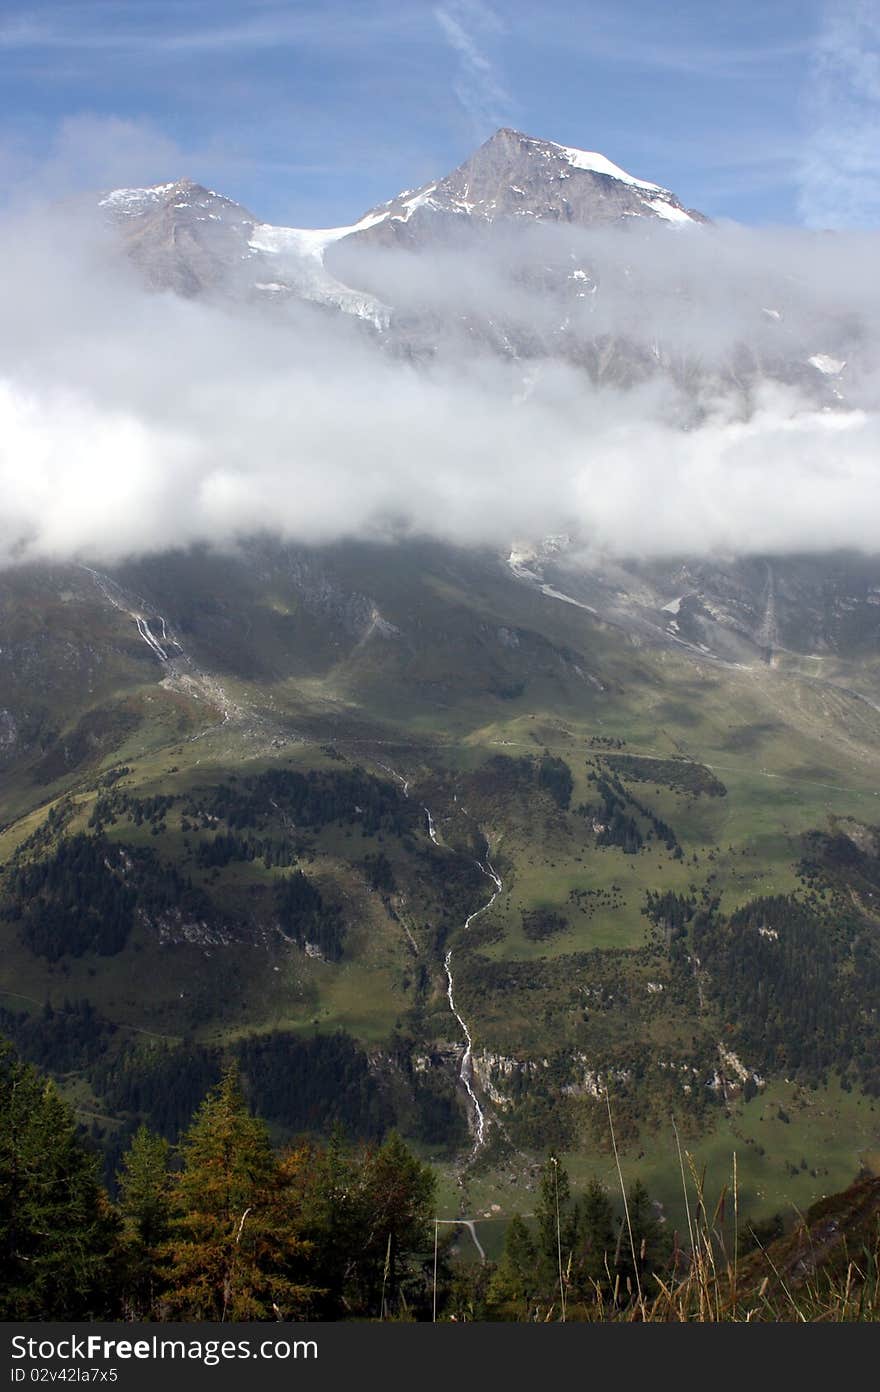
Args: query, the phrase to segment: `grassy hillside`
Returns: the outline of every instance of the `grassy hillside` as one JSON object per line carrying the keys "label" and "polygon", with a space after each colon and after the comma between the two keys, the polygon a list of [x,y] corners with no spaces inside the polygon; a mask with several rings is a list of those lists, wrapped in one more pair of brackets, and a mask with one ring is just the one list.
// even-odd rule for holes
{"label": "grassy hillside", "polygon": [[[604,1089],[611,1090],[625,1166],[651,1162],[654,1190],[676,1208],[671,1117],[715,1174],[737,1150],[743,1193],[756,1214],[814,1201],[878,1157],[877,1009],[880,713],[857,691],[873,682],[870,662],[854,658],[731,662],[612,623],[518,581],[493,558],[429,547],[359,548],[294,556],[270,547],[233,558],[196,553],[152,560],[102,578],[84,570],[11,572],[4,577],[0,704],[15,724],[4,744],[0,804],[0,1026],[60,1075],[108,1145],[158,1103],[169,1049],[195,1073],[254,1034],[279,1040],[347,1037],[375,1083],[386,1115],[449,1170],[448,1208],[504,1213],[511,1175],[523,1182],[548,1144],[563,1150],[573,1173],[605,1172],[609,1158]],[[445,957],[451,950],[456,1007],[473,1037],[474,1086],[488,1119],[487,1144],[469,1161],[473,1108],[459,1078],[465,1039],[449,1004]],[[112,1101],[106,1082],[114,1059],[139,1083]],[[491,896],[486,856],[503,884],[490,909],[463,925]]]}

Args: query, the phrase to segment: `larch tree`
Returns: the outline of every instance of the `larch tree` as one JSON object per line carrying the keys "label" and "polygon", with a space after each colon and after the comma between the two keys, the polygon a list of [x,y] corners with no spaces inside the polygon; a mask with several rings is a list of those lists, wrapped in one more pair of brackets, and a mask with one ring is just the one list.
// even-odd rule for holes
{"label": "larch tree", "polygon": [[242,1092],[237,1068],[231,1067],[204,1100],[181,1144],[183,1167],[174,1186],[172,1232],[168,1247],[168,1309],[186,1319],[231,1320],[295,1319],[303,1314],[310,1292],[292,1273],[300,1268],[304,1244],[290,1222],[283,1175],[274,1156],[265,1124],[250,1114]]}

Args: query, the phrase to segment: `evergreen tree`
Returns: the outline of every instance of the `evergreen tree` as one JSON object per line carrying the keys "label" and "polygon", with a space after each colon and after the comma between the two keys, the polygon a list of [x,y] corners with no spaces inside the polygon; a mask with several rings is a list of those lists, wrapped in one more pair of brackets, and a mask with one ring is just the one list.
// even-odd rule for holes
{"label": "evergreen tree", "polygon": [[265,1124],[250,1115],[243,1097],[236,1068],[232,1066],[205,1099],[182,1143],[183,1169],[175,1183],[172,1237],[168,1245],[168,1306],[184,1319],[237,1320],[296,1317],[304,1308],[310,1291],[290,1275],[304,1257],[301,1239],[290,1223],[286,1178],[274,1158]]}
{"label": "evergreen tree", "polygon": [[537,1250],[528,1228],[518,1213],[514,1213],[508,1226],[503,1254],[497,1269],[490,1280],[489,1297],[496,1314],[502,1317],[507,1313],[516,1318],[527,1320],[538,1291],[539,1279],[537,1267]]}
{"label": "evergreen tree", "polygon": [[607,1190],[597,1178],[593,1177],[589,1182],[581,1206],[583,1245],[581,1264],[581,1274],[586,1284],[596,1283],[606,1287],[613,1269],[616,1240],[613,1208]]}
{"label": "evergreen tree", "polygon": [[491,1285],[496,1273],[492,1263],[451,1263],[449,1250],[455,1240],[451,1229],[446,1238],[441,1237],[438,1252],[438,1290],[442,1318],[459,1323],[482,1322],[497,1317],[492,1314]]}
{"label": "evergreen tree", "polygon": [[300,1151],[301,1232],[304,1239],[310,1243],[314,1254],[311,1274],[317,1291],[315,1310],[318,1318],[339,1319],[353,1309],[361,1309],[362,1295],[358,1281],[358,1258],[365,1245],[370,1220],[364,1206],[359,1166],[340,1128],[335,1127],[327,1146],[322,1149],[312,1146]]}
{"label": "evergreen tree", "polygon": [[427,1254],[432,1248],[431,1220],[436,1188],[436,1176],[412,1154],[395,1131],[380,1148],[366,1153],[363,1173],[363,1200],[370,1222],[364,1255],[372,1279],[374,1307],[384,1315],[398,1310],[406,1299],[420,1292],[418,1280],[413,1282],[413,1262],[419,1253]]}
{"label": "evergreen tree", "polygon": [[629,1239],[629,1229],[624,1229],[620,1260],[622,1272],[629,1278],[633,1287],[633,1247],[635,1252],[635,1269],[638,1273],[640,1281],[662,1262],[662,1253],[659,1222],[648,1191],[643,1182],[637,1178],[627,1191],[627,1202],[629,1214],[629,1223],[632,1233],[632,1248]]}
{"label": "evergreen tree", "polygon": [[122,1223],[121,1239],[124,1297],[127,1310],[132,1318],[147,1319],[155,1314],[157,1300],[163,1288],[164,1279],[160,1264],[161,1252],[170,1235],[172,1214],[171,1181],[168,1171],[169,1143],[142,1125],[132,1138],[129,1149],[123,1156],[119,1175],[119,1211]]}
{"label": "evergreen tree", "polygon": [[560,1261],[564,1280],[570,1264],[571,1254],[577,1235],[577,1209],[572,1205],[568,1173],[552,1154],[546,1162],[541,1178],[536,1215],[538,1231],[538,1261],[543,1292],[549,1300],[560,1301]]}
{"label": "evergreen tree", "polygon": [[0,1320],[85,1319],[111,1314],[113,1298],[107,1279],[115,1232],[110,1205],[99,1183],[97,1159],[80,1143],[71,1112],[52,1083],[40,1077],[35,1069],[18,1061],[6,1041],[0,1041]]}
{"label": "evergreen tree", "polygon": [[560,808],[565,809],[569,807],[574,784],[570,766],[562,759],[551,755],[546,749],[539,765],[538,776],[539,787],[545,788]]}

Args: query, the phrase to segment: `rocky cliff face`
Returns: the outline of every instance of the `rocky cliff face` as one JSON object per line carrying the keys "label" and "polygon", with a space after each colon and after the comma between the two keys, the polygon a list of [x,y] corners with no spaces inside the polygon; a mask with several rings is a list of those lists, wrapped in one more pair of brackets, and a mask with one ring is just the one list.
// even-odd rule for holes
{"label": "rocky cliff face", "polygon": [[[494,232],[547,224],[583,229],[641,224],[691,228],[707,221],[702,214],[686,208],[671,191],[628,174],[603,156],[502,128],[453,172],[417,190],[406,190],[347,227],[311,230],[272,226],[224,196],[186,178],[147,188],[121,188],[105,194],[99,204],[116,225],[129,255],[151,287],[190,296],[211,293],[231,294],[274,302],[292,297],[365,319],[381,330],[389,328],[395,309],[357,280],[365,273],[356,253],[379,249],[431,251],[464,238],[489,237]],[[542,287],[576,301],[596,286],[592,276],[583,271],[573,277],[567,264],[563,274]]]}
{"label": "rocky cliff face", "polygon": [[[586,228],[625,224],[628,220],[684,226],[707,222],[701,213],[687,209],[671,191],[632,176],[602,156],[502,128],[453,172],[416,190],[406,190],[347,227],[319,230],[272,227],[229,199],[186,178],[147,188],[120,188],[104,195],[99,204],[115,221],[131,256],[152,286],[190,295],[237,283],[270,291],[287,287],[305,293],[308,263],[322,265],[328,247],[344,242],[366,246],[424,248],[445,240],[452,232],[531,220]],[[277,280],[260,278],[272,265],[283,273]]]}
{"label": "rocky cliff face", "polygon": [[[549,360],[565,363],[592,382],[626,389],[658,379],[671,380],[687,400],[712,399],[719,393],[741,397],[745,411],[760,381],[784,382],[833,408],[846,397],[847,359],[858,349],[836,321],[816,319],[808,286],[799,287],[789,279],[737,291],[734,275],[726,304],[724,267],[720,265],[712,305],[704,305],[688,279],[685,242],[702,235],[707,219],[660,185],[632,175],[601,155],[502,128],[457,169],[416,190],[406,190],[347,226],[325,229],[273,227],[233,201],[188,179],[141,189],[116,189],[100,200],[148,286],[190,297],[205,295],[260,305],[279,315],[296,306],[300,329],[306,306],[364,329],[386,350],[416,360],[486,355],[519,365],[526,392],[535,366]],[[703,322],[732,311],[743,329],[739,340],[714,343]]]}
{"label": "rocky cliff face", "polygon": [[147,188],[118,189],[105,195],[99,204],[116,223],[128,253],[151,287],[191,297],[230,285],[242,260],[247,258],[248,239],[258,220],[236,203],[186,178],[174,182]]}
{"label": "rocky cliff face", "polygon": [[423,245],[442,234],[443,223],[495,224],[506,221],[536,220],[587,227],[614,225],[631,218],[681,225],[707,222],[703,214],[686,208],[670,190],[632,176],[599,153],[579,150],[502,128],[457,169],[435,182],[405,192],[371,212],[376,221],[354,234],[363,242],[412,246]]}

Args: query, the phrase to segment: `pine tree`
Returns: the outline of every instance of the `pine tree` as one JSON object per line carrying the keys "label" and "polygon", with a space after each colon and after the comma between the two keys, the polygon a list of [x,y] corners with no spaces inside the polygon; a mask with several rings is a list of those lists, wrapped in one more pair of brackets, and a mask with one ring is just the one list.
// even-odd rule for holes
{"label": "pine tree", "polygon": [[132,1138],[129,1149],[123,1156],[119,1175],[119,1211],[122,1223],[121,1242],[125,1306],[130,1317],[140,1319],[152,1318],[164,1284],[164,1276],[160,1264],[161,1253],[170,1236],[172,1211],[171,1180],[168,1171],[169,1143],[142,1125]]}
{"label": "pine tree", "polygon": [[537,1253],[535,1244],[524,1222],[518,1213],[514,1213],[508,1226],[503,1255],[490,1283],[489,1298],[496,1314],[502,1317],[507,1313],[516,1318],[527,1319],[538,1289]]}
{"label": "pine tree", "polygon": [[52,1083],[41,1077],[35,1069],[18,1061],[5,1041],[0,1041],[0,1320],[86,1319],[113,1313],[114,1284],[111,1266],[115,1227],[108,1200],[98,1180],[98,1163],[78,1138],[72,1114]]}
{"label": "pine tree", "polygon": [[360,1166],[338,1126],[324,1149],[312,1145],[297,1152],[297,1176],[301,1199],[300,1219],[302,1235],[311,1245],[313,1253],[312,1278],[318,1290],[316,1313],[319,1318],[337,1319],[364,1304],[358,1278],[358,1261],[368,1241],[370,1222],[365,1209]]}
{"label": "pine tree", "polygon": [[406,1296],[407,1278],[412,1275],[412,1262],[419,1252],[426,1253],[432,1248],[430,1224],[437,1181],[432,1171],[412,1154],[397,1133],[393,1132],[379,1149],[367,1152],[363,1170],[363,1203],[371,1221],[364,1252],[367,1271],[371,1277],[372,1299],[381,1315],[397,1310]]}
{"label": "pine tree", "polygon": [[559,1300],[562,1294],[560,1287],[560,1262],[562,1267],[564,1281],[569,1268],[572,1250],[577,1240],[578,1215],[576,1206],[572,1206],[568,1173],[551,1154],[545,1164],[540,1183],[540,1194],[535,1213],[538,1230],[538,1260],[543,1290],[548,1299]]}
{"label": "pine tree", "polygon": [[582,1227],[584,1246],[582,1261],[582,1275],[587,1283],[597,1283],[606,1287],[614,1264],[615,1238],[614,1212],[607,1190],[597,1178],[593,1177],[589,1182],[581,1206]]}
{"label": "pine tree", "polygon": [[621,1249],[621,1266],[626,1274],[632,1277],[632,1249],[634,1247],[636,1268],[640,1279],[661,1262],[662,1256],[660,1236],[660,1226],[648,1191],[643,1182],[637,1178],[627,1192],[627,1200],[630,1226],[632,1231],[632,1248],[629,1241],[629,1231],[625,1229]]}
{"label": "pine tree", "polygon": [[236,1068],[232,1066],[205,1099],[182,1143],[183,1169],[175,1184],[172,1236],[168,1246],[168,1307],[184,1318],[213,1320],[288,1319],[301,1315],[311,1292],[291,1275],[304,1257],[302,1240],[291,1224],[284,1173],[274,1158],[265,1124],[248,1113]]}

